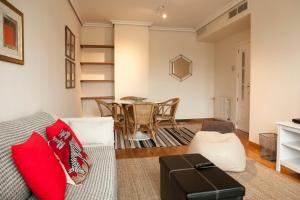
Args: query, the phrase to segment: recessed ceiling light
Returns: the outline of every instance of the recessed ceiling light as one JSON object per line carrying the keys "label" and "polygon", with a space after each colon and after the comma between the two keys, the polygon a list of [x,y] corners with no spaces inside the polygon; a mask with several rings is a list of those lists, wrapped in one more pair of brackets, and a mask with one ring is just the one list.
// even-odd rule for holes
{"label": "recessed ceiling light", "polygon": [[162,16],[163,19],[166,19],[167,18],[167,14],[165,13],[163,13]]}

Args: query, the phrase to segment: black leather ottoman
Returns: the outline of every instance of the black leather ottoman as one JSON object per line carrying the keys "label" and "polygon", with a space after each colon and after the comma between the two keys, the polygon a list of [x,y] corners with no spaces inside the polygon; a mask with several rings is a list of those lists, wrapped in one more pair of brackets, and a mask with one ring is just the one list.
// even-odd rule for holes
{"label": "black leather ottoman", "polygon": [[171,156],[159,157],[160,167],[160,176],[161,198],[163,200],[217,200],[215,199],[224,200],[242,200],[245,193],[245,188],[239,183],[220,169],[216,167],[198,170],[193,167],[199,163],[207,162],[208,160],[204,157],[199,154],[184,154],[186,155]]}

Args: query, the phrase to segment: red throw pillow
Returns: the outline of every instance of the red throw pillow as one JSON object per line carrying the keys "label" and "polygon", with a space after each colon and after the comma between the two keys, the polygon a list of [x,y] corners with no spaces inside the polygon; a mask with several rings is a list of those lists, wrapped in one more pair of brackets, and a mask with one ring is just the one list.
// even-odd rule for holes
{"label": "red throw pillow", "polygon": [[82,150],[83,148],[83,147],[81,143],[78,139],[73,131],[70,127],[70,126],[65,123],[65,122],[60,119],[58,119],[53,125],[46,128],[46,133],[48,140],[52,140],[54,136],[56,136],[60,133],[62,129],[66,130],[72,134],[72,136],[77,143],[80,147]]}
{"label": "red throw pillow", "polygon": [[49,139],[49,145],[60,160],[67,172],[71,179],[77,184],[82,183],[88,175],[90,168],[90,163],[87,154],[83,150],[82,146],[79,142],[75,134],[70,127],[60,120],[58,120],[54,125],[46,129],[47,135]]}
{"label": "red throw pillow", "polygon": [[87,155],[80,147],[76,142],[72,135],[68,130],[62,129],[60,133],[56,136],[54,136],[52,140],[48,141],[50,146],[54,152],[59,158],[64,167],[65,167],[66,171],[75,184],[79,184],[83,182],[87,176],[89,172],[90,168],[90,163],[89,163]]}
{"label": "red throw pillow", "polygon": [[44,138],[34,131],[30,138],[25,142],[21,144],[16,144],[11,147],[13,159],[17,167],[20,172],[26,183],[38,199],[49,200],[63,200],[64,198],[66,187],[66,177],[62,168],[55,156],[48,145]]}

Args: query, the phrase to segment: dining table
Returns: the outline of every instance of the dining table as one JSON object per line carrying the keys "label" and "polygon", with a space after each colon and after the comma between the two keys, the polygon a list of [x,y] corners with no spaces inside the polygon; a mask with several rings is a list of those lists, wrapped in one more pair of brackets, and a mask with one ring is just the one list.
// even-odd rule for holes
{"label": "dining table", "polygon": [[[116,99],[112,102],[118,104],[122,107],[123,111],[123,113],[125,113],[124,110],[125,110],[125,106],[134,104],[135,103],[141,103],[145,102],[157,104],[161,102],[163,102],[162,101],[150,99],[145,99],[137,101],[135,100],[126,100]],[[134,140],[138,141],[141,140],[146,140],[150,139],[150,135],[148,133],[140,132],[142,131],[137,131],[134,135],[133,141]],[[125,128],[127,131],[128,124],[127,126],[127,121],[125,118]],[[126,117],[128,116],[124,115],[126,119]]]}
{"label": "dining table", "polygon": [[146,99],[141,101],[131,100],[126,100],[116,99],[112,102],[115,103],[116,103],[120,105],[131,105],[135,103],[140,103],[147,102],[157,104],[161,102],[162,102],[162,101],[150,99]]}

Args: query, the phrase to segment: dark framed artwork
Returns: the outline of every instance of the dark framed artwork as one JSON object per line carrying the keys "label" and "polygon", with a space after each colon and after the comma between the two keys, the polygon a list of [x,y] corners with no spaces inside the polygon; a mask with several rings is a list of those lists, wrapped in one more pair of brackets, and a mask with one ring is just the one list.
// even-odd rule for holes
{"label": "dark framed artwork", "polygon": [[76,70],[75,63],[70,60],[66,58],[65,61],[65,73],[66,89],[68,89],[75,88],[76,76]]}
{"label": "dark framed artwork", "polygon": [[74,60],[75,60],[75,36],[71,31],[71,59]]}
{"label": "dark framed artwork", "polygon": [[65,26],[65,56],[70,59],[73,60],[75,60],[75,36],[69,28],[68,26]]}
{"label": "dark framed artwork", "polygon": [[75,88],[75,82],[76,76],[75,63],[73,62],[71,62],[71,88]]}
{"label": "dark framed artwork", "polygon": [[0,60],[1,60],[22,65],[24,65],[24,24],[23,13],[16,8],[11,4],[5,0],[0,0]]}

